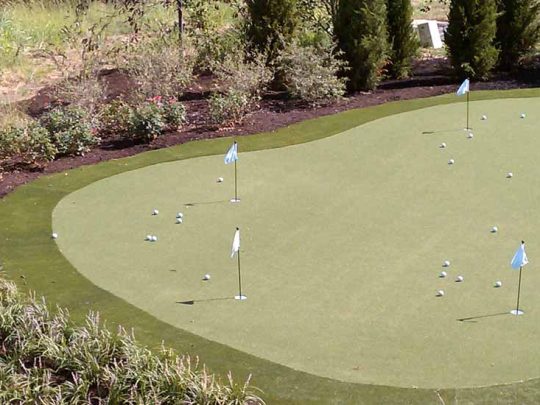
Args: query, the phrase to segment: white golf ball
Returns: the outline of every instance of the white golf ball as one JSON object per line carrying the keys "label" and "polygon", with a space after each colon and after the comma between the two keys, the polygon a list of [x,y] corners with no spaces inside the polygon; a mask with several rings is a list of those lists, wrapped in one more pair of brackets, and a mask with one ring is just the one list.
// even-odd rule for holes
{"label": "white golf ball", "polygon": [[496,281],[494,286],[497,288],[503,287],[502,286],[502,282],[500,281]]}
{"label": "white golf ball", "polygon": [[53,238],[51,239],[57,239],[58,238],[58,234],[56,233],[52,233],[51,237]]}
{"label": "white golf ball", "polygon": [[155,209],[153,211],[153,215],[158,215],[159,214],[159,210]]}
{"label": "white golf ball", "polygon": [[520,118],[524,119],[526,116],[526,114],[525,113],[521,113]]}
{"label": "white golf ball", "polygon": [[205,274],[203,278],[203,280],[207,281],[210,280],[211,276],[209,274]]}
{"label": "white golf ball", "polygon": [[176,218],[183,218],[183,216],[184,216],[182,212],[178,212],[176,215]]}
{"label": "white golf ball", "polygon": [[176,218],[176,224],[182,224],[183,222],[182,218]]}
{"label": "white golf ball", "polygon": [[446,260],[443,262],[443,267],[449,267],[450,265],[450,261]]}
{"label": "white golf ball", "polygon": [[464,279],[463,276],[459,275],[458,277],[457,275],[456,282],[463,282]]}
{"label": "white golf ball", "polygon": [[443,271],[440,273],[440,278],[445,278],[447,276],[447,272]]}
{"label": "white golf ball", "polygon": [[513,177],[513,173],[512,172],[508,172],[506,177],[508,178],[512,178]]}
{"label": "white golf ball", "polygon": [[146,235],[146,236],[145,240],[150,241],[152,241],[152,236],[150,235]]}
{"label": "white golf ball", "polygon": [[492,233],[494,233],[498,232],[498,228],[497,226],[493,226],[491,230]]}
{"label": "white golf ball", "polygon": [[455,163],[454,159],[450,159],[448,162],[449,165],[453,165]]}
{"label": "white golf ball", "polygon": [[154,235],[154,237],[153,235],[151,240],[154,242],[156,242],[158,240],[157,236]]}
{"label": "white golf ball", "polygon": [[444,290],[438,290],[437,292],[437,296],[441,297],[445,295],[445,294]]}
{"label": "white golf ball", "polygon": [[473,133],[469,132],[467,136],[468,139],[472,139],[474,137]]}
{"label": "white golf ball", "polygon": [[487,120],[487,116],[486,115],[482,115],[481,119],[483,120]]}
{"label": "white golf ball", "polygon": [[446,148],[447,144],[446,146],[446,142],[445,144],[444,142],[440,144],[440,148]]}
{"label": "white golf ball", "polygon": [[218,177],[217,181],[218,183],[222,183],[224,180],[224,178],[222,177]]}

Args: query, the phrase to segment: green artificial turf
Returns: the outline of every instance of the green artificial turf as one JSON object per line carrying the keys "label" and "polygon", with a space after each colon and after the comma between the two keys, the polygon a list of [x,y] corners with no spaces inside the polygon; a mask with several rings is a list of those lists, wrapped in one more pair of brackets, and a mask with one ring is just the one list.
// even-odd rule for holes
{"label": "green artificial turf", "polygon": [[[532,401],[538,398],[538,381],[488,388],[449,390],[389,388],[381,385],[436,387],[488,385],[536,377],[534,342],[538,321],[534,308],[534,271],[525,272],[523,299],[526,317],[497,316],[460,322],[456,319],[504,312],[514,304],[516,274],[506,266],[521,237],[531,241],[529,255],[536,257],[532,236],[536,225],[534,180],[539,175],[534,165],[534,128],[538,126],[538,99],[472,103],[475,139],[467,140],[460,126],[463,103],[421,110],[417,108],[453,102],[455,97],[444,97],[389,104],[306,122],[275,132],[240,139],[241,151],[265,149],[299,143],[335,134],[369,121],[408,110],[418,111],[389,117],[320,141],[276,150],[242,154],[239,164],[241,204],[222,203],[232,196],[232,168],[223,166],[222,157],[231,140],[201,141],[48,177],[23,187],[2,200],[1,228],[6,239],[0,250],[8,274],[31,287],[79,315],[88,309],[98,309],[108,321],[135,327],[140,340],[154,346],[162,340],[181,351],[197,354],[216,371],[232,370],[239,376],[255,373],[254,383],[270,402],[354,402],[429,403],[443,399],[449,402]],[[235,262],[228,257],[235,225],[242,226],[242,255],[247,301],[217,300],[184,305],[175,301],[221,298],[235,294]],[[53,215],[60,248],[85,276],[103,289],[96,287],[69,265],[50,240],[52,208],[64,197]],[[539,96],[539,90],[474,93],[472,98]],[[452,259],[449,280],[438,279],[441,262]],[[114,176],[109,176],[164,161],[178,161]],[[142,240],[151,232],[161,238],[155,245]],[[175,212],[184,211],[185,223],[174,225]],[[466,277],[462,285],[452,282],[458,272]],[[503,279],[503,289],[492,289],[494,279]],[[433,295],[440,287],[448,293],[440,300]],[[204,272],[213,275],[209,284],[200,281]],[[499,225],[500,233],[489,234],[492,225]],[[518,119],[521,111],[530,111],[526,120]],[[182,162],[182,158],[217,155]],[[506,171],[514,171],[514,179],[505,179]],[[150,216],[153,207],[161,210],[159,216]],[[453,167],[446,164],[451,156],[457,161]],[[223,184],[214,183],[218,176],[226,177]],[[437,149],[443,140],[449,148]],[[486,112],[488,121],[478,120]]]}

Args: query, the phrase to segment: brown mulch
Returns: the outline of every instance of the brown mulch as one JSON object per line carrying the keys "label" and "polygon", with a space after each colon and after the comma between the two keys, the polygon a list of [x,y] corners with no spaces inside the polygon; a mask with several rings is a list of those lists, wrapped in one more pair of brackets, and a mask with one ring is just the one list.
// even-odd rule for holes
{"label": "brown mulch", "polygon": [[[349,95],[341,101],[322,107],[309,107],[300,105],[285,99],[279,94],[269,94],[260,102],[260,109],[249,115],[240,123],[231,128],[220,129],[207,125],[206,120],[208,110],[207,98],[212,87],[212,79],[204,76],[181,98],[187,110],[189,125],[176,132],[170,133],[160,137],[150,144],[146,145],[123,144],[113,139],[104,141],[101,145],[84,156],[62,158],[51,163],[41,171],[19,170],[0,174],[0,198],[19,186],[47,174],[65,171],[76,167],[129,156],[146,151],[184,143],[192,140],[231,136],[239,136],[275,130],[301,121],[357,108],[363,108],[393,101],[427,97],[455,92],[457,83],[448,76],[444,62],[433,60],[420,62],[415,68],[415,75],[410,79],[399,81],[389,81],[382,83],[376,91],[368,93],[358,93]],[[533,81],[525,77],[518,78],[500,77],[489,82],[475,83],[472,90],[527,88],[540,86],[537,76],[533,74]],[[106,71],[102,76],[108,90],[107,98],[113,98],[128,93],[133,84],[125,75],[117,71]],[[39,115],[53,100],[49,92],[45,88],[32,99],[27,101],[25,106],[31,115]]]}

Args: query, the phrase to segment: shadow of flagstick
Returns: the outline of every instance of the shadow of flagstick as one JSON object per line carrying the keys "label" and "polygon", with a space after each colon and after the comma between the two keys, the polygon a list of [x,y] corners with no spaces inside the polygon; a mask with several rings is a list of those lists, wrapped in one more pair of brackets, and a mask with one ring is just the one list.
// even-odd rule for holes
{"label": "shadow of flagstick", "polygon": [[175,302],[178,304],[189,305],[193,305],[196,303],[209,302],[214,301],[233,300],[234,300],[234,297],[223,297],[221,298],[215,298],[201,299],[195,300],[179,301]]}
{"label": "shadow of flagstick", "polygon": [[[456,129],[447,129],[441,130],[427,131],[423,131],[422,134],[433,134],[444,133],[459,132],[464,130],[464,128],[458,128]],[[470,131],[473,128],[469,128]]]}
{"label": "shadow of flagstick", "polygon": [[220,200],[218,201],[208,201],[194,202],[184,203],[183,205],[187,207],[192,207],[200,205],[209,205],[214,204],[227,203],[231,201],[229,200]]}
{"label": "shadow of flagstick", "polygon": [[506,312],[505,312],[490,314],[475,316],[457,319],[457,321],[464,322],[476,322],[476,320],[486,318],[499,316],[508,315],[511,313],[508,311]]}

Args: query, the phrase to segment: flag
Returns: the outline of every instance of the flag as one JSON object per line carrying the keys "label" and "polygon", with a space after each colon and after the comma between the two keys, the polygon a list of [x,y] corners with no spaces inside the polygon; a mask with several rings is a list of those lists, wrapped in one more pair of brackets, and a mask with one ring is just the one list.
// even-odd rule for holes
{"label": "flag", "polygon": [[465,79],[457,91],[457,95],[460,96],[464,95],[465,93],[469,92],[469,79]]}
{"label": "flag", "polygon": [[240,247],[240,233],[239,228],[236,228],[236,230],[233,241],[231,254],[231,258],[233,258],[235,253],[236,253],[239,251]]}
{"label": "flag", "polygon": [[528,263],[528,259],[525,250],[525,246],[523,241],[520,246],[517,250],[513,258],[512,257],[511,265],[513,269],[519,269],[524,266]]}
{"label": "flag", "polygon": [[238,160],[237,146],[237,142],[235,141],[226,154],[224,160],[225,164],[229,164]]}

